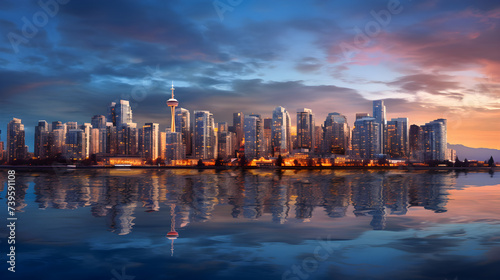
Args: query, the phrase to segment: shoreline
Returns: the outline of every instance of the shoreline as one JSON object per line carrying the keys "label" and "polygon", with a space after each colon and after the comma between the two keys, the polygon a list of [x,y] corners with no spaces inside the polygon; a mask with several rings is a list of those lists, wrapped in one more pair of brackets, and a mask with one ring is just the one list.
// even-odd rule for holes
{"label": "shoreline", "polygon": [[62,165],[44,166],[7,165],[4,165],[0,167],[1,170],[10,170],[14,169],[27,170],[48,170],[52,169],[83,170],[92,170],[111,169],[109,170],[124,169],[183,169],[206,170],[289,170],[390,170],[413,171],[494,171],[500,171],[500,166],[494,167],[449,167],[401,166],[330,166],[290,166],[278,167],[272,166],[268,167],[248,166],[243,167],[237,166],[166,166],[82,166],[70,167]]}

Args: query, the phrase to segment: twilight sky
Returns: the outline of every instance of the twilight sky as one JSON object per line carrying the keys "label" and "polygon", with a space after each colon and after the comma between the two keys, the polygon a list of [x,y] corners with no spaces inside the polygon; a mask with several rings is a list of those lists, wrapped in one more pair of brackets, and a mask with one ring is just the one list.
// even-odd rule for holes
{"label": "twilight sky", "polygon": [[[412,124],[422,124],[437,118],[448,118],[448,143],[500,149],[500,2],[484,0],[474,1],[412,0],[292,1],[230,0],[210,1],[140,1],[58,0],[67,3],[42,7],[35,1],[1,0],[0,8],[0,127],[4,141],[7,122],[14,117],[21,118],[27,129],[27,143],[32,151],[34,127],[38,120],[90,122],[92,115],[105,113],[109,102],[125,98],[133,104],[134,121],[141,125],[147,122],[159,122],[162,129],[170,122],[166,105],[171,81],[175,83],[177,97],[181,106],[190,110],[208,110],[214,113],[216,121],[232,121],[232,112],[259,113],[270,118],[273,107],[282,106],[288,109],[294,122],[297,108],[310,107],[316,115],[316,125],[321,124],[330,111],[346,114],[351,126],[356,112],[372,112],[371,100],[385,98],[389,118],[407,116]],[[48,3],[56,0],[41,0]]]}

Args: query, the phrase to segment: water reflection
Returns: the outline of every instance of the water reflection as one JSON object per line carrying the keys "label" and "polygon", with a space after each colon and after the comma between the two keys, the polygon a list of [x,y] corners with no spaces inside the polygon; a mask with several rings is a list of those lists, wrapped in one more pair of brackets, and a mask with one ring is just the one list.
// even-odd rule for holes
{"label": "water reflection", "polygon": [[18,176],[16,198],[18,211],[22,211],[26,206],[25,197],[30,181],[34,182],[35,203],[41,208],[73,209],[88,207],[93,217],[105,217],[108,229],[116,234],[125,235],[133,232],[136,211],[155,212],[162,210],[170,212],[170,206],[174,204],[175,228],[184,228],[192,222],[206,222],[212,220],[217,205],[227,205],[224,215],[238,219],[261,219],[263,215],[270,214],[272,222],[279,224],[310,221],[318,208],[322,209],[329,218],[336,219],[343,218],[351,213],[357,217],[371,217],[370,225],[375,230],[385,229],[387,215],[405,215],[410,207],[420,207],[438,213],[447,212],[448,189],[455,185],[456,177],[450,174],[424,173],[321,171],[285,172],[263,171],[230,171],[217,173],[208,171],[199,173],[192,170],[184,171],[160,170],[133,170],[129,171],[75,171],[58,176],[48,173],[36,173],[26,177]]}

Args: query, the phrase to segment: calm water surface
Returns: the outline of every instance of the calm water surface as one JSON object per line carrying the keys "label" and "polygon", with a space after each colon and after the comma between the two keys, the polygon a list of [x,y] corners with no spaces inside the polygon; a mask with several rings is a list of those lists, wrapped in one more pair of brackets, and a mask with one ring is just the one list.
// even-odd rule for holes
{"label": "calm water surface", "polygon": [[[1,279],[114,279],[118,280],[167,279],[394,279],[500,279],[500,173],[455,173],[343,171],[257,171],[133,170],[58,170],[54,172],[17,172],[16,274],[8,272],[6,262],[6,225],[0,226],[2,261]],[[6,187],[7,171],[0,172],[0,216],[3,224],[7,224]],[[164,236],[174,229],[180,236],[172,242]]]}

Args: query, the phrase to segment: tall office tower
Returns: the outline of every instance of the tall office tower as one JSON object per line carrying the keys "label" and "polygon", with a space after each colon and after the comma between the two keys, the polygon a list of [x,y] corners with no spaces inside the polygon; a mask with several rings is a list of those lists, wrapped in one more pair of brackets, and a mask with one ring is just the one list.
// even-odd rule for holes
{"label": "tall office tower", "polygon": [[90,141],[92,125],[89,123],[84,123],[84,124],[77,127],[82,130],[85,134],[85,149],[84,158],[89,158],[90,156]]}
{"label": "tall office tower", "polygon": [[229,127],[227,122],[219,122],[218,125],[217,137],[218,147],[217,152],[219,158],[220,156],[223,160],[224,159],[232,157],[234,153],[233,148],[234,150],[234,145],[233,141],[235,133],[229,131]]}
{"label": "tall office tower", "polygon": [[107,108],[107,117],[106,122],[109,122],[113,124],[113,126],[116,126],[116,111],[115,113],[116,102],[111,102],[109,106]]}
{"label": "tall office tower", "polygon": [[25,140],[25,133],[24,126],[21,122],[21,119],[13,118],[13,120],[8,123],[7,130],[7,158],[9,163],[15,163],[16,161],[20,161],[25,159],[27,155],[26,153]]}
{"label": "tall office tower", "polygon": [[132,109],[131,109],[129,101],[125,100],[120,100],[120,102],[118,103],[112,102],[108,108],[108,117],[107,122],[112,122],[117,128],[121,127],[123,123],[124,124],[132,123]]}
{"label": "tall office tower", "polygon": [[185,152],[186,155],[191,155],[192,153],[192,146],[191,139],[192,141],[191,132],[191,127],[190,114],[189,110],[182,108],[176,108],[175,113],[175,128],[176,132],[178,132],[182,133],[182,139]]}
{"label": "tall office tower", "polygon": [[243,145],[244,135],[244,115],[241,111],[237,113],[233,113],[233,125],[234,131],[236,134],[236,140],[237,140],[236,144],[237,150]]}
{"label": "tall office tower", "polygon": [[244,151],[246,159],[249,160],[261,157],[262,141],[262,121],[259,115],[248,115],[244,117]]}
{"label": "tall office tower", "polygon": [[424,161],[429,161],[433,160],[442,161],[446,160],[447,142],[447,123],[446,119],[437,119],[422,126],[423,132]]}
{"label": "tall office tower", "polygon": [[336,112],[332,113],[329,113],[324,123],[323,132],[323,153],[328,154],[345,154],[348,149],[349,151],[350,137],[350,128],[348,124],[346,116],[340,114]]}
{"label": "tall office tower", "polygon": [[378,153],[378,149],[380,145],[379,140],[380,139],[379,134],[380,132],[379,125],[375,118],[367,117],[362,117],[364,118],[357,119],[354,124],[354,128],[352,134],[352,148],[353,156],[357,158],[364,159],[373,159]]}
{"label": "tall office tower", "polygon": [[419,126],[414,124],[410,126],[409,133],[409,151],[410,159],[414,161],[422,162],[424,160],[423,153],[423,129]]}
{"label": "tall office tower", "polygon": [[72,129],[78,129],[78,125],[77,122],[68,122],[64,125],[66,125],[66,132],[67,132]]}
{"label": "tall office tower", "polygon": [[314,147],[313,151],[316,155],[317,154],[321,153],[321,147],[323,140],[323,125],[319,125],[321,126],[315,126],[314,131]]}
{"label": "tall office tower", "polygon": [[66,132],[65,126],[62,127],[58,125],[56,126],[55,127],[53,122],[52,130],[49,134],[48,139],[48,143],[49,157],[55,158],[63,154],[65,145],[66,134],[65,130]]}
{"label": "tall office tower", "polygon": [[136,123],[126,123],[117,128],[117,144],[118,142],[117,150],[117,154],[122,155],[138,155],[138,131]]}
{"label": "tall office tower", "polygon": [[107,154],[112,155],[116,154],[118,150],[118,146],[117,129],[113,124],[112,122],[107,122],[105,131],[101,132],[101,137],[102,151]]}
{"label": "tall office tower", "polygon": [[175,160],[183,159],[184,157],[184,151],[182,141],[182,134],[179,132],[174,132],[170,131],[166,131],[166,136],[165,157],[165,158],[168,164]]}
{"label": "tall office tower", "polygon": [[407,158],[408,156],[409,145],[408,140],[409,135],[408,126],[408,118],[392,118],[391,121],[388,121],[386,127],[386,145],[385,149],[386,153],[393,158]]}
{"label": "tall office tower", "polygon": [[264,118],[263,121],[263,147],[262,156],[267,157],[272,156],[272,118]]}
{"label": "tall office tower", "polygon": [[91,120],[92,129],[93,128],[99,128],[97,129],[105,128],[106,126],[106,117],[102,115],[94,115]]}
{"label": "tall office tower", "polygon": [[216,154],[215,148],[216,142],[216,139],[213,114],[208,111],[194,111],[193,148],[195,158],[204,159],[211,159],[215,158]]}
{"label": "tall office tower", "polygon": [[166,132],[160,132],[159,134],[159,138],[158,153],[161,160],[162,161],[164,161],[166,158]]}
{"label": "tall office tower", "polygon": [[49,156],[48,135],[50,132],[49,124],[44,120],[40,120],[39,119],[38,124],[35,128],[34,152],[34,156],[38,159],[44,159],[48,157]]}
{"label": "tall office tower", "polygon": [[89,154],[92,155],[101,153],[100,136],[101,138],[101,129],[97,128],[92,128],[90,131],[90,137],[89,143],[90,145],[89,150]]}
{"label": "tall office tower", "polygon": [[85,159],[86,147],[86,139],[85,132],[81,129],[71,129],[67,132],[66,141],[66,158],[74,160],[81,160]]}
{"label": "tall office tower", "polygon": [[383,100],[377,100],[373,101],[373,116],[375,120],[379,125],[379,138],[378,142],[380,143],[378,147],[377,148],[377,154],[384,154],[385,152],[385,134],[387,121],[386,120],[386,108]]}
{"label": "tall office tower", "polygon": [[144,138],[143,127],[139,127],[137,131],[138,135],[138,150],[139,156],[140,154],[142,158],[145,158],[144,151]]}
{"label": "tall office tower", "polygon": [[283,156],[291,152],[292,148],[291,143],[291,124],[290,117],[288,113],[284,107],[279,106],[274,109],[272,117],[272,126],[271,130],[272,146],[272,152],[274,156],[283,155]]}
{"label": "tall office tower", "polygon": [[143,156],[146,160],[151,161],[156,160],[159,156],[158,152],[159,150],[158,144],[159,136],[159,123],[146,123],[142,128],[142,150]]}
{"label": "tall office tower", "polygon": [[314,130],[315,132],[315,125],[314,116],[311,109],[303,108],[305,109],[298,109],[297,116],[297,142],[298,148],[306,152],[314,152],[315,135]]}

